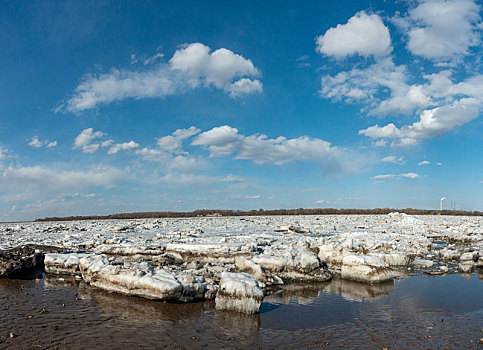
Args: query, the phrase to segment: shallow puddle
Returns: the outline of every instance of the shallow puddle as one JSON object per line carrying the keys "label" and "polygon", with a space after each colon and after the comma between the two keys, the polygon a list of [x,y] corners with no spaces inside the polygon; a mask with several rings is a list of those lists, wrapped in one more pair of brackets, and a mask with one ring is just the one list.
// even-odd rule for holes
{"label": "shallow puddle", "polygon": [[158,302],[112,294],[93,288],[72,278],[45,277],[31,280],[0,280],[0,348],[110,348],[253,348],[330,348],[379,349],[384,347],[403,349],[427,348],[434,349],[482,348],[483,322],[483,274],[455,275],[432,277],[424,275],[416,275],[390,283],[373,286],[335,279],[329,283],[286,286],[266,296],[259,315],[247,315],[229,312],[214,311],[214,302],[179,304]]}

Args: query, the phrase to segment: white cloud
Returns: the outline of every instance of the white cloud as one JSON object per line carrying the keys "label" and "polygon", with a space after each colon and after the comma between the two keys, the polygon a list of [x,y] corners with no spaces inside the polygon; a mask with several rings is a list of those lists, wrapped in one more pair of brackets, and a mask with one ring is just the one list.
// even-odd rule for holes
{"label": "white cloud", "polygon": [[108,154],[115,154],[119,152],[121,150],[130,150],[139,147],[139,144],[131,140],[130,142],[120,143],[111,146],[107,153]]}
{"label": "white cloud", "polygon": [[377,141],[373,142],[374,147],[385,147],[387,145],[387,141],[385,140],[375,140]]}
{"label": "white cloud", "polygon": [[38,138],[38,136],[34,136],[28,144],[30,146],[35,148],[39,148],[45,146],[47,147],[45,148],[51,148],[57,146],[57,141],[50,141],[48,140],[44,141],[40,141]]}
{"label": "white cloud", "polygon": [[420,120],[410,125],[405,125],[400,128],[391,123],[383,127],[376,125],[359,131],[359,134],[363,134],[374,139],[381,139],[383,138],[392,139],[392,146],[398,146],[413,145],[418,143],[424,139],[440,135],[462,125],[463,125],[478,117],[479,111],[481,107],[481,103],[478,99],[472,98],[463,98],[450,105],[445,106],[423,111],[420,115]]}
{"label": "white cloud", "polygon": [[393,94],[393,96],[381,102],[378,107],[374,109],[374,113],[383,115],[394,114],[408,114],[412,112],[416,109],[429,106],[433,104],[430,97],[423,92],[423,87],[419,85],[412,85],[405,88],[405,93],[401,94]]}
{"label": "white cloud", "polygon": [[41,188],[46,187],[55,189],[62,188],[84,188],[94,186],[110,187],[125,177],[124,172],[116,168],[106,167],[95,168],[88,171],[64,170],[57,170],[41,166],[16,167],[10,166],[0,170],[0,184],[9,188],[20,188],[33,186]]}
{"label": "white cloud", "polygon": [[186,156],[178,155],[169,161],[168,167],[172,169],[177,169],[183,172],[197,171],[206,167],[207,165],[205,160],[201,157]]}
{"label": "white cloud", "polygon": [[382,159],[381,161],[386,163],[390,163],[401,164],[405,163],[403,155],[402,157],[396,158],[396,156],[392,155],[393,156],[388,156]]}
{"label": "white cloud", "polygon": [[202,133],[195,137],[191,144],[194,146],[202,146],[210,152],[210,157],[216,157],[229,155],[235,153],[235,159],[244,159],[251,160],[257,164],[271,164],[282,165],[286,163],[313,161],[319,162],[327,172],[342,172],[354,170],[355,163],[351,163],[350,158],[355,155],[349,155],[346,151],[334,146],[328,142],[320,139],[303,136],[292,139],[288,139],[282,136],[272,139],[262,134],[258,134],[247,136],[238,133],[238,129],[225,125],[226,126],[216,127],[208,131]]}
{"label": "white cloud", "polygon": [[199,128],[192,126],[191,127],[182,129],[178,129],[173,132],[172,135],[177,138],[183,140],[184,140],[199,133],[201,131]]}
{"label": "white cloud", "polygon": [[483,101],[483,73],[467,77],[458,83],[454,83],[451,78],[454,73],[450,70],[445,70],[432,74],[423,74],[422,77],[428,82],[409,85],[407,81],[411,78],[406,66],[396,66],[391,58],[386,58],[363,68],[354,68],[348,71],[343,71],[333,76],[327,75],[322,77],[320,95],[338,102],[365,104],[362,110],[374,115],[388,115],[411,114],[415,111],[419,113],[425,109],[451,104],[455,99],[465,97],[473,97]]}
{"label": "white cloud", "polygon": [[204,85],[208,86],[213,85],[218,88],[225,88],[235,77],[252,76],[258,76],[259,72],[250,60],[232,52],[232,51],[222,48],[210,53],[210,48],[200,43],[194,43],[185,46],[177,51],[169,61],[172,70],[183,72],[188,79],[191,86],[196,87],[200,85]]}
{"label": "white cloud", "polygon": [[86,128],[75,138],[74,142],[73,149],[82,148],[83,153],[96,153],[99,148],[99,144],[96,143],[92,144],[90,143],[94,140],[102,137],[106,135],[103,131],[98,131],[94,132],[92,128]]}
{"label": "white cloud", "polygon": [[262,93],[263,89],[262,83],[258,80],[252,80],[247,78],[243,78],[231,84],[231,85],[225,89],[230,92],[230,97],[237,97],[257,92],[258,93]]}
{"label": "white cloud", "polygon": [[[371,114],[387,115],[388,114],[406,114],[411,113],[414,109],[427,107],[432,104],[431,98],[425,92],[422,86],[416,85],[411,86],[407,84],[408,74],[406,66],[396,66],[391,58],[384,58],[366,68],[354,68],[349,71],[344,71],[340,72],[334,76],[327,75],[322,78],[320,92],[323,97],[339,101],[343,100],[347,103],[365,103]],[[389,97],[385,96],[389,93]]]}
{"label": "white cloud", "polygon": [[391,163],[395,162],[396,158],[395,156],[389,156],[384,158],[383,157],[382,162],[386,162]]}
{"label": "white cloud", "polygon": [[480,15],[481,7],[471,0],[428,0],[420,2],[415,8],[409,10],[408,16],[397,20],[397,23],[401,24],[403,28],[407,30],[408,40],[407,48],[414,54],[428,59],[439,60],[449,60],[462,55],[466,55],[470,47],[479,46],[481,42],[479,26],[481,26],[481,19]]}
{"label": "white cloud", "polygon": [[302,55],[304,56],[301,56],[296,59],[296,63],[297,67],[303,68],[306,67],[310,67],[311,65],[311,63],[309,61],[311,57],[307,55]]}
{"label": "white cloud", "polygon": [[39,140],[37,136],[34,136],[28,144],[28,145],[32,147],[39,148],[43,146],[43,143],[39,141]]}
{"label": "white cloud", "polygon": [[422,160],[419,164],[418,162],[418,166],[427,165],[431,164],[430,163],[429,161],[425,160],[423,162]]}
{"label": "white cloud", "polygon": [[230,174],[222,178],[222,182],[231,183],[243,182],[246,180],[241,177]]}
{"label": "white cloud", "polygon": [[157,143],[158,148],[144,148],[136,150],[134,154],[141,156],[144,160],[163,163],[166,168],[172,169],[176,169],[183,172],[187,172],[199,170],[206,167],[207,165],[206,161],[201,157],[196,157],[191,155],[183,150],[183,141],[199,133],[201,130],[193,126],[183,129],[177,129],[170,135],[158,138]]}
{"label": "white cloud", "polygon": [[101,146],[97,143],[92,143],[94,144],[84,145],[82,148],[83,153],[90,154],[96,153],[99,149],[99,146]]}
{"label": "white cloud", "polygon": [[110,139],[105,141],[104,141],[100,143],[100,146],[103,147],[110,147],[114,142],[114,140]]}
{"label": "white cloud", "polygon": [[4,148],[0,147],[0,160],[3,160],[9,158],[7,154],[8,152],[8,150]]}
{"label": "white cloud", "polygon": [[239,182],[233,180],[230,176],[226,177],[220,177],[203,175],[193,174],[184,174],[172,173],[170,172],[165,175],[155,180],[158,182],[169,184],[171,186],[198,186],[218,184],[221,182]]}
{"label": "white cloud", "polygon": [[200,43],[193,43],[185,45],[176,51],[171,59],[166,63],[161,63],[143,70],[123,70],[113,69],[109,72],[96,75],[85,75],[73,94],[67,101],[60,104],[54,111],[81,112],[105,104],[130,98],[140,99],[147,98],[161,98],[169,95],[178,94],[199,87],[213,87],[226,91],[234,98],[245,94],[258,93],[262,92],[262,84],[257,80],[251,80],[246,77],[259,77],[260,73],[250,60],[223,48],[210,52],[210,48]]}
{"label": "white cloud", "polygon": [[142,156],[142,158],[149,161],[158,162],[163,162],[167,161],[172,158],[171,157],[169,153],[160,149],[153,149],[145,147],[145,148],[135,150],[134,153],[136,155]]}
{"label": "white cloud", "polygon": [[377,175],[371,178],[374,180],[396,179],[405,178],[412,179],[416,179],[420,177],[420,175],[419,174],[410,172],[411,173],[395,174],[389,174]]}
{"label": "white cloud", "polygon": [[144,65],[148,65],[153,63],[159,59],[164,57],[164,54],[160,52],[159,52],[155,54],[154,55],[149,57],[144,60]]}
{"label": "white cloud", "polygon": [[158,147],[164,151],[173,153],[177,154],[181,154],[185,153],[182,146],[182,142],[186,139],[198,134],[201,130],[193,126],[189,128],[185,129],[179,129],[173,132],[172,135],[165,136],[157,139],[157,143]]}
{"label": "white cloud", "polygon": [[451,98],[455,96],[464,96],[477,98],[483,101],[483,75],[479,74],[468,78],[465,80],[455,84],[451,79],[453,72],[449,70],[445,70],[438,73],[425,75],[423,77],[428,80],[429,84],[425,84],[423,88],[426,93],[438,98]]}
{"label": "white cloud", "polygon": [[208,131],[204,132],[196,137],[191,144],[197,146],[203,146],[207,147],[210,152],[210,156],[213,157],[223,156],[231,154],[237,150],[243,142],[245,136],[238,134],[238,129],[225,125],[220,127],[216,127]]}
{"label": "white cloud", "polygon": [[330,56],[341,58],[357,54],[363,56],[386,56],[392,51],[390,34],[388,29],[384,24],[379,16],[375,14],[368,15],[364,12],[359,12],[352,17],[346,24],[340,24],[334,28],[330,28],[324,35],[317,37],[317,52]]}

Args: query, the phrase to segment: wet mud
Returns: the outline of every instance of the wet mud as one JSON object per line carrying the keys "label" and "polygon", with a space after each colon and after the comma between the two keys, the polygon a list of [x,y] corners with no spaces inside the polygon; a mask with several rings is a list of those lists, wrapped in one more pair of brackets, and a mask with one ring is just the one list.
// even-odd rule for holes
{"label": "wet mud", "polygon": [[423,348],[438,349],[483,348],[483,282],[477,273],[468,276],[454,275],[436,277],[419,275],[376,286],[336,279],[330,282],[316,284],[290,285],[272,290],[265,298],[259,314],[249,315],[215,310],[214,302],[183,303],[165,303],[113,294],[94,288],[71,277],[54,277],[42,274],[25,279],[0,279],[0,349],[89,349],[96,348],[113,349],[126,348],[160,349],[226,348],[230,349],[315,348],[339,349],[343,348],[360,349],[388,348],[407,349]]}

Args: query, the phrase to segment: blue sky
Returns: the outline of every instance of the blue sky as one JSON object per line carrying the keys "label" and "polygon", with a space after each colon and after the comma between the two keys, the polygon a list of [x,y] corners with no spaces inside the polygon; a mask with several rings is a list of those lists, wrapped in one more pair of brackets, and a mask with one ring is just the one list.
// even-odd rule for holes
{"label": "blue sky", "polygon": [[48,216],[105,214],[120,212],[167,210],[185,211],[204,208],[252,209],[333,207],[338,208],[409,207],[437,209],[441,197],[446,196],[445,208],[455,201],[457,209],[483,210],[482,111],[483,104],[482,39],[482,5],[480,1],[344,1],[326,1],[202,2],[121,2],[98,1],[2,2],[0,12],[0,221],[25,220]]}

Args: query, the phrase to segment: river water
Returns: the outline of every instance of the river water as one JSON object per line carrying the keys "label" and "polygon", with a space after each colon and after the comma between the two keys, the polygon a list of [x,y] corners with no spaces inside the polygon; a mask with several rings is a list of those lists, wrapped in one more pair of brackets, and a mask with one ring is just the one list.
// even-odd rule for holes
{"label": "river water", "polygon": [[75,349],[79,348],[128,349],[138,348],[155,349],[187,349],[210,348],[247,349],[312,349],[316,348],[329,349],[397,349],[483,349],[483,275],[481,271],[468,275],[430,276],[419,274],[389,283],[373,286],[335,279],[331,282],[320,284],[290,285],[274,290],[265,298],[259,315],[247,315],[230,312],[216,311],[214,301],[185,304],[164,303],[108,293],[69,277],[62,278],[40,275],[30,280],[14,280],[0,279],[0,349]]}

